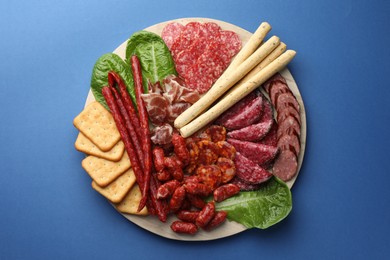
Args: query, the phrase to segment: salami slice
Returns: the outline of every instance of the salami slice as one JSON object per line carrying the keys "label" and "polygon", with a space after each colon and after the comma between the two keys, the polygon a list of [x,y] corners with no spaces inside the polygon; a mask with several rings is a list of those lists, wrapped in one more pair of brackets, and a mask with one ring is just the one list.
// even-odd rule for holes
{"label": "salami slice", "polygon": [[231,58],[235,56],[239,51],[241,48],[241,41],[239,37],[235,32],[225,30],[220,32],[220,37],[219,41],[226,46],[229,51],[229,54]]}
{"label": "salami slice", "polygon": [[278,126],[276,122],[274,120],[270,130],[265,137],[260,140],[259,143],[261,143],[267,145],[276,147],[277,145],[277,134]]}
{"label": "salami slice", "polygon": [[279,81],[274,81],[271,86],[270,89],[269,93],[270,99],[272,103],[275,107],[276,101],[277,99],[280,94],[291,93],[290,88],[289,90],[288,85],[283,83]]}
{"label": "salami slice", "polygon": [[216,189],[221,183],[222,179],[222,174],[221,170],[218,166],[214,165],[202,165],[197,168],[196,174],[200,180],[200,182],[206,185],[212,190]]}
{"label": "salami slice", "polygon": [[253,100],[241,109],[240,113],[238,113],[229,119],[223,124],[226,128],[230,130],[239,129],[252,125],[252,124],[257,122],[261,119],[263,110],[263,98],[262,96],[258,96]]}
{"label": "salami slice", "polygon": [[292,149],[294,152],[296,156],[298,156],[300,151],[300,142],[299,137],[297,134],[293,133],[286,133],[279,138],[277,142],[277,145],[280,150]]}
{"label": "salami slice", "polygon": [[237,153],[237,154],[234,161],[236,166],[236,175],[243,181],[250,184],[258,184],[263,182],[269,179],[272,175],[271,173],[264,169],[254,162],[239,153]]}
{"label": "salami slice", "polygon": [[236,130],[227,133],[228,138],[232,138],[245,141],[258,141],[262,139],[270,130],[272,126],[273,122],[273,120],[267,120],[269,121],[262,122],[255,124]]}
{"label": "salami slice", "polygon": [[237,185],[240,189],[242,191],[249,191],[258,190],[261,186],[261,184],[251,184],[247,183],[242,180],[237,176],[235,177],[234,177],[230,183]]}
{"label": "salami slice", "polygon": [[300,111],[300,107],[297,100],[296,99],[292,92],[289,92],[285,93],[278,94],[275,102],[275,106],[277,110],[278,111],[282,111],[284,108],[292,106],[293,107],[299,112]]}
{"label": "salami slice", "polygon": [[274,75],[263,84],[263,88],[265,89],[267,93],[270,93],[270,88],[272,85],[274,83],[278,81],[285,85],[287,85],[287,83],[283,76],[279,73],[277,73]]}
{"label": "salami slice", "polygon": [[277,137],[278,139],[284,134],[292,131],[296,133],[299,137],[301,133],[301,130],[300,125],[296,118],[292,116],[287,116],[283,121],[279,122],[278,121],[278,126]]}
{"label": "salami slice", "polygon": [[185,27],[181,24],[176,22],[173,22],[168,24],[164,27],[162,31],[161,36],[164,41],[169,49],[170,49],[174,41],[179,37],[181,32],[184,28]]}
{"label": "salami slice", "polygon": [[278,122],[281,122],[289,116],[293,116],[298,122],[300,125],[301,123],[300,115],[299,112],[294,108],[296,107],[291,106],[287,106],[282,109],[279,109],[277,112],[277,117],[276,117]]}
{"label": "salami slice", "polygon": [[236,148],[237,152],[236,157],[238,153],[240,153],[247,158],[254,162],[258,164],[264,164],[271,161],[275,158],[279,151],[277,147],[265,145],[260,143],[256,143],[243,141],[232,139],[228,139],[227,141],[233,145]]}
{"label": "salami slice", "polygon": [[237,114],[241,112],[242,112],[243,108],[246,106],[257,97],[260,93],[260,91],[256,90],[255,90],[243,98],[238,102],[226,111],[220,116],[216,119],[215,123],[221,125],[223,125],[229,120]]}
{"label": "salami slice", "polygon": [[275,161],[273,168],[273,174],[277,177],[284,181],[288,181],[292,179],[296,174],[298,169],[298,161],[297,157],[293,151],[289,149],[286,149],[281,151],[278,157]]}

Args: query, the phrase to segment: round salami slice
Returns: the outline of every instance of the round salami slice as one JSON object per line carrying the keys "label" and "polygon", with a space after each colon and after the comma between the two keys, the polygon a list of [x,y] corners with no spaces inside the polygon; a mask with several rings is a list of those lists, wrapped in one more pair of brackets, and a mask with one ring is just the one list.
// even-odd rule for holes
{"label": "round salami slice", "polygon": [[287,116],[283,121],[279,122],[278,123],[278,127],[277,136],[278,140],[282,135],[291,131],[295,132],[298,136],[300,136],[301,130],[299,122],[292,116]]}
{"label": "round salami slice", "polygon": [[242,46],[241,45],[241,41],[237,33],[230,31],[225,30],[220,32],[220,36],[219,41],[226,46],[229,51],[229,54],[231,58],[233,57],[238,53]]}
{"label": "round salami slice", "polygon": [[236,177],[234,177],[230,183],[237,185],[240,189],[242,191],[249,191],[258,190],[261,186],[261,184],[251,184],[247,183],[239,178],[237,175]]}
{"label": "round salami slice", "polygon": [[282,93],[278,95],[277,94],[275,106],[278,112],[282,110],[286,107],[293,106],[299,113],[300,109],[298,102],[292,92],[288,92],[286,93]]}
{"label": "round salami slice", "polygon": [[280,109],[277,111],[277,115],[276,117],[278,122],[281,122],[289,116],[293,116],[298,122],[300,125],[301,123],[300,115],[299,112],[294,108],[296,107],[291,106],[287,106],[282,109]]}
{"label": "round salami slice", "polygon": [[298,135],[294,133],[289,133],[281,135],[277,142],[277,147],[281,150],[291,149],[292,148],[296,156],[298,156],[300,151],[300,141]]}
{"label": "round salami slice", "polygon": [[270,93],[270,88],[274,82],[278,81],[285,85],[287,85],[287,83],[283,76],[279,73],[277,73],[274,75],[263,84],[263,88],[265,89],[267,93]]}
{"label": "round salami slice", "polygon": [[233,179],[236,173],[236,168],[234,163],[233,160],[227,158],[221,157],[219,158],[218,159],[216,165],[220,168],[221,172],[221,181],[222,183],[226,183]]}
{"label": "round salami slice", "polygon": [[221,170],[218,166],[214,165],[202,165],[197,168],[196,174],[200,180],[200,182],[206,185],[212,190],[216,189],[221,183],[222,178],[222,174]]}
{"label": "round salami slice", "polygon": [[236,150],[234,146],[226,141],[220,141],[215,144],[219,147],[219,156],[225,158],[233,160],[236,154]]}
{"label": "round salami slice", "polygon": [[213,164],[217,161],[219,152],[219,147],[213,142],[207,140],[203,140],[196,143],[199,148],[198,164],[207,165]]}
{"label": "round salami slice", "polygon": [[274,106],[276,105],[276,101],[279,95],[282,94],[287,93],[291,93],[290,89],[289,89],[287,84],[285,84],[280,81],[274,81],[271,86],[270,89],[269,94],[271,101]]}
{"label": "round salami slice", "polygon": [[294,152],[289,149],[286,149],[281,151],[278,157],[275,161],[273,167],[273,174],[277,177],[284,181],[288,181],[292,179],[296,174],[298,169],[298,159]]}
{"label": "round salami slice", "polygon": [[184,28],[184,25],[181,24],[176,22],[174,22],[167,24],[163,29],[161,35],[162,38],[166,44],[169,49],[171,49],[173,42],[179,37],[181,32]]}

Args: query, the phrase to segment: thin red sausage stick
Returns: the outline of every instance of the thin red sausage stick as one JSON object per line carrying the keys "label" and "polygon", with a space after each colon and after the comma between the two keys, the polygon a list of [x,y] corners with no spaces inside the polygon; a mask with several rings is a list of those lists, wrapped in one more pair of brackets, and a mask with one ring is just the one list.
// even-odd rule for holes
{"label": "thin red sausage stick", "polygon": [[117,127],[120,134],[126,150],[128,154],[136,177],[137,183],[140,187],[143,187],[143,173],[140,164],[130,137],[128,133],[123,119],[111,89],[111,88],[107,86],[102,88],[102,93],[106,101],[108,106],[110,109],[115,122]]}
{"label": "thin red sausage stick", "polygon": [[135,127],[132,123],[132,122],[127,110],[126,111],[125,105],[123,101],[123,99],[115,88],[111,88],[112,91],[117,102],[118,107],[121,113],[124,120],[125,125],[132,141],[134,148],[137,154],[138,159],[142,170],[145,171],[144,166],[144,159],[142,151],[142,148],[136,133],[137,131]]}
{"label": "thin red sausage stick", "polygon": [[144,91],[143,90],[142,74],[140,61],[136,55],[131,56],[131,62],[134,81],[136,97],[140,122],[141,129],[143,136],[142,143],[145,159],[145,169],[144,176],[145,184],[143,194],[147,193],[149,189],[152,170],[152,164],[153,164],[150,134],[149,127],[149,121],[147,111],[141,95]]}
{"label": "thin red sausage stick", "polygon": [[[132,123],[135,129],[140,129],[140,124],[137,112],[135,108],[126,86],[123,80],[116,72],[112,71],[111,70],[108,74],[108,80],[109,86],[115,87],[115,83],[117,84],[119,91],[119,92],[122,97],[123,101],[132,121]],[[142,140],[142,135],[140,131],[137,131],[137,135],[139,140]]]}

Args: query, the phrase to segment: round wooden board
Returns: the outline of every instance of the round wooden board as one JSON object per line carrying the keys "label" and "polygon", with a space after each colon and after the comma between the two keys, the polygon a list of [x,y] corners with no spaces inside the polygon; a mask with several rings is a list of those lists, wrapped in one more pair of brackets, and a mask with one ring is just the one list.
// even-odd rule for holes
{"label": "round wooden board", "polygon": [[[211,231],[205,231],[201,230],[194,235],[189,235],[177,234],[170,229],[170,225],[176,218],[172,214],[165,223],[160,222],[156,216],[139,216],[121,213],[124,217],[139,226],[153,233],[163,237],[176,240],[191,241],[202,241],[218,239],[236,234],[246,230],[246,227],[236,222],[227,221],[221,226]],[[301,128],[301,149],[298,161],[299,165],[298,172],[294,178],[286,183],[291,190],[291,188],[296,180],[302,164],[305,151],[306,139],[306,115],[303,101],[297,85],[292,75],[289,70],[286,68],[280,72],[287,82],[289,87],[292,91],[300,104]],[[162,30],[169,22],[178,22],[184,25],[191,21],[204,22],[214,22],[221,26],[222,29],[236,32],[241,38],[243,46],[253,34],[237,26],[223,21],[207,18],[181,18],[156,24],[144,29],[145,30],[161,35]],[[125,59],[125,55],[127,39],[112,52]],[[91,91],[89,91],[85,105],[86,105],[95,100]]]}

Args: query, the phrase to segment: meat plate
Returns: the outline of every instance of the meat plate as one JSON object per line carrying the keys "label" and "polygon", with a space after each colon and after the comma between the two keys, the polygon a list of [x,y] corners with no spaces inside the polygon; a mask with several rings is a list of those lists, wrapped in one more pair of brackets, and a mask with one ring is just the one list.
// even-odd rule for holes
{"label": "meat plate", "polygon": [[[142,228],[162,237],[175,240],[192,241],[202,241],[219,239],[239,233],[246,230],[246,227],[236,222],[227,221],[221,226],[211,231],[205,231],[201,230],[194,235],[189,235],[177,234],[170,229],[170,224],[176,219],[174,215],[170,215],[166,223],[160,222],[156,216],[140,216],[125,214],[121,213],[125,218]],[[287,182],[288,187],[291,189],[297,178],[302,164],[305,151],[306,137],[306,115],[303,101],[297,85],[292,75],[286,67],[280,73],[286,80],[289,87],[295,96],[300,106],[301,126],[301,150],[298,159],[298,172],[294,178]],[[240,36],[243,46],[248,41],[252,34],[251,32],[232,24],[223,21],[207,18],[181,18],[156,24],[143,29],[160,35],[164,27],[171,22],[178,22],[184,25],[190,22],[216,22],[222,29],[234,31]],[[127,41],[125,41],[112,52],[124,59],[125,55]],[[90,90],[86,100],[85,106],[94,100],[94,96]]]}

